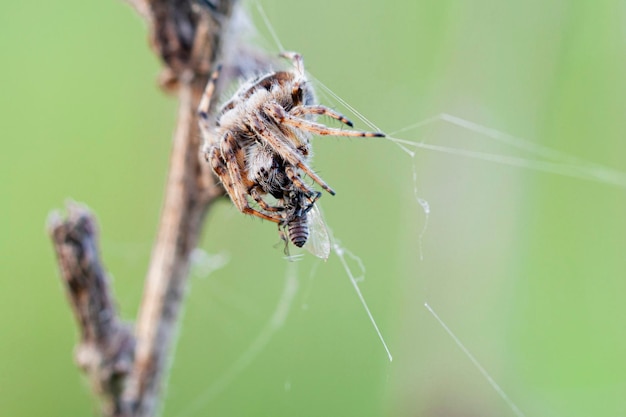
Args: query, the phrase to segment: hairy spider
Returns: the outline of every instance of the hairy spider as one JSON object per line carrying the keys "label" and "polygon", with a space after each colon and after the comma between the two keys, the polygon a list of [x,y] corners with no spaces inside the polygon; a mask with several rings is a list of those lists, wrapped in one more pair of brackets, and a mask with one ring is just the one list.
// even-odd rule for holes
{"label": "hairy spider", "polygon": [[[331,128],[314,121],[317,115],[326,115],[351,127],[352,123],[342,115],[329,108],[315,103],[313,90],[306,78],[301,54],[288,52],[280,55],[292,61],[293,69],[271,72],[244,83],[229,101],[225,103],[213,119],[208,113],[219,74],[219,68],[212,74],[198,109],[200,127],[205,143],[203,152],[237,209],[245,213],[276,223],[288,231],[293,244],[302,248],[309,235],[303,230],[308,214],[321,194],[305,183],[302,178],[304,173],[333,196],[335,192],[310,168],[312,134],[351,137],[384,137],[384,134]],[[263,197],[269,194],[277,201],[273,204],[266,202]],[[249,198],[255,201],[258,207],[251,207]]]}

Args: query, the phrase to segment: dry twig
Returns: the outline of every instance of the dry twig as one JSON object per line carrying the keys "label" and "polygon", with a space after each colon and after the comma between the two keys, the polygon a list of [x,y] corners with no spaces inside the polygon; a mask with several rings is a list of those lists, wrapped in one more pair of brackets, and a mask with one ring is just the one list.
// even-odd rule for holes
{"label": "dry twig", "polygon": [[122,382],[131,370],[134,346],[134,338],[130,329],[119,321],[106,274],[100,262],[96,224],[90,213],[85,208],[71,203],[68,208],[68,219],[63,221],[55,214],[48,221],[68,297],[79,326],[80,340],[75,352],[76,362],[89,375],[93,390],[102,398],[104,415],[119,415],[123,407],[121,402]]}
{"label": "dry twig", "polygon": [[[89,377],[96,392],[104,398],[103,414],[107,416],[132,417],[146,417],[156,415],[166,365],[186,286],[190,253],[196,246],[208,208],[223,192],[221,185],[217,184],[208,165],[200,160],[200,135],[197,128],[196,110],[210,71],[226,45],[230,45],[229,34],[235,32],[229,27],[236,0],[127,0],[148,23],[152,47],[165,64],[160,84],[168,91],[177,91],[180,104],[161,219],[146,280],[144,294],[133,336],[117,317],[104,269],[99,260],[95,219],[85,208],[70,204],[68,219],[62,222],[56,215],[49,223],[49,228],[70,302],[81,330],[81,340],[76,353],[77,360]],[[236,62],[249,64],[250,57],[228,57],[228,61],[236,65],[221,78],[227,79],[240,72]],[[239,54],[238,49],[229,46],[228,54]]]}

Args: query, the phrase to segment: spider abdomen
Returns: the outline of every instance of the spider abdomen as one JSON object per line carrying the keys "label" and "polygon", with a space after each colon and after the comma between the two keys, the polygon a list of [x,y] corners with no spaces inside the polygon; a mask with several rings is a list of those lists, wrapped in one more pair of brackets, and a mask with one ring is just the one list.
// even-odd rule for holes
{"label": "spider abdomen", "polygon": [[307,240],[309,236],[309,230],[307,222],[307,218],[306,214],[292,219],[288,224],[288,231],[289,237],[291,241],[295,246],[299,247],[303,247]]}

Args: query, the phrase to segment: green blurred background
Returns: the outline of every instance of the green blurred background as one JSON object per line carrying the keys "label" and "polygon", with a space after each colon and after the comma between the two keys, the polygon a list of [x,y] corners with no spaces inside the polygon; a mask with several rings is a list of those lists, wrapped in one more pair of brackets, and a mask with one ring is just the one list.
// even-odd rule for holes
{"label": "green blurred background", "polygon": [[[368,272],[360,286],[395,358],[390,363],[336,255],[323,264],[310,257],[295,264],[299,288],[282,327],[265,331],[284,290],[288,264],[283,258],[274,226],[242,216],[226,200],[215,207],[208,220],[202,250],[230,258],[229,264],[207,276],[202,260],[195,266],[165,401],[164,416],[511,416],[515,415],[424,307],[428,301],[526,416],[626,416],[626,198],[624,188],[423,150],[412,159],[389,141],[327,138],[315,141],[315,167],[339,194],[321,199],[327,222],[343,245],[362,259]],[[0,5],[1,94],[0,105],[2,141],[0,195],[0,409],[5,416],[64,416],[97,415],[97,405],[71,358],[77,332],[61,287],[53,252],[43,226],[48,213],[70,198],[87,203],[97,214],[101,226],[103,257],[112,276],[121,313],[129,320],[135,316],[158,219],[175,116],[176,100],[161,93],[154,82],[161,66],[148,49],[145,26],[129,7],[116,0],[69,1],[63,3],[3,1]],[[444,111],[617,170],[626,170],[626,9],[623,2],[541,1],[516,2],[452,1],[359,2],[354,0],[295,2],[263,0],[264,7],[285,47],[304,54],[309,71],[378,125],[390,132]],[[505,155],[511,151],[484,136],[442,122],[401,135],[405,139]],[[426,218],[414,195],[413,166],[417,175],[417,194],[431,205],[428,227],[419,242]],[[254,11],[264,45],[277,49]]]}

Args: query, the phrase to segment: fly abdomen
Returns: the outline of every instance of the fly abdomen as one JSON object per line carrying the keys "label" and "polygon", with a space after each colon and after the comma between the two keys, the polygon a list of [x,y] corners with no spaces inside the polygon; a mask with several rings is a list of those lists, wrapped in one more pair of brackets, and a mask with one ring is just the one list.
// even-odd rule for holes
{"label": "fly abdomen", "polygon": [[307,218],[306,214],[293,218],[288,224],[288,233],[291,241],[295,246],[299,247],[303,247],[307,240],[309,236],[309,231],[307,222]]}

